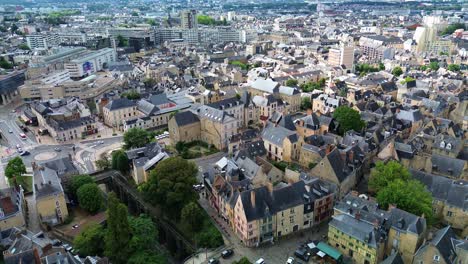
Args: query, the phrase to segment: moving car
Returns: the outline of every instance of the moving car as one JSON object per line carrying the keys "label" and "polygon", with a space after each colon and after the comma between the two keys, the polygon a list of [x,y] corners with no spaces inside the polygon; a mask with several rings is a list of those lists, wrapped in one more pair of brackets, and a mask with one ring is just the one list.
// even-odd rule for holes
{"label": "moving car", "polygon": [[255,263],[256,264],[265,264],[265,260],[262,258],[258,259]]}
{"label": "moving car", "polygon": [[209,260],[208,263],[209,264],[219,264],[220,263],[218,259],[215,259],[213,258]]}
{"label": "moving car", "polygon": [[293,264],[294,262],[294,258],[293,257],[289,257],[286,262],[286,264]]}
{"label": "moving car", "polygon": [[20,137],[23,139],[26,139],[27,138],[25,134],[24,133],[20,133]]}
{"label": "moving car", "polygon": [[30,155],[30,152],[26,151],[22,151],[18,154],[21,156],[25,156]]}
{"label": "moving car", "polygon": [[57,152],[60,152],[62,150],[58,147],[56,147],[53,149]]}
{"label": "moving car", "polygon": [[233,255],[234,251],[231,249],[226,249],[228,250],[224,250],[221,254],[222,258],[226,259],[227,258],[228,258]]}

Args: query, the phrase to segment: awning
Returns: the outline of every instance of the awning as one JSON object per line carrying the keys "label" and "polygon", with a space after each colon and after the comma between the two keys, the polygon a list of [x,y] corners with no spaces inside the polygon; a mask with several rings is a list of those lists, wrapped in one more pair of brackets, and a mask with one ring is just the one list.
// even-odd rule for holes
{"label": "awning", "polygon": [[309,249],[317,248],[316,247],[315,243],[313,243],[313,242],[308,244],[307,245]]}
{"label": "awning", "polygon": [[317,254],[319,256],[322,258],[326,255],[324,252],[320,251],[318,251]]}
{"label": "awning", "polygon": [[317,245],[317,247],[318,249],[323,252],[327,255],[336,260],[339,260],[342,256],[342,254],[338,251],[332,247],[325,243],[321,242]]}

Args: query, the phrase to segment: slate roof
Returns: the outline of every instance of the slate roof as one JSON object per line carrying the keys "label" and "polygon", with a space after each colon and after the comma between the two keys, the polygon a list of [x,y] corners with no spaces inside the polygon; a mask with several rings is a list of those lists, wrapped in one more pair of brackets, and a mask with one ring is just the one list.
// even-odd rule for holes
{"label": "slate roof", "polygon": [[440,155],[436,154],[432,154],[431,160],[433,168],[433,172],[441,173],[446,175],[450,175],[453,177],[458,178],[462,178],[466,175],[466,171],[464,171],[464,168],[467,161],[463,160]]}
{"label": "slate roof", "polygon": [[120,98],[111,101],[104,107],[108,109],[108,110],[113,111],[120,109],[132,107],[136,106],[136,102],[128,99],[126,98]]}
{"label": "slate roof", "polygon": [[276,126],[272,123],[270,122],[269,121],[262,132],[262,139],[282,148],[283,146],[283,142],[285,138],[289,138],[291,140],[297,140],[297,137],[296,132],[287,129],[281,126]]}
{"label": "slate roof", "polygon": [[328,159],[332,169],[334,173],[339,181],[339,182],[343,182],[350,175],[351,171],[346,165],[344,161],[342,160],[341,155],[337,147],[334,150],[329,153],[326,157]]}
{"label": "slate roof", "polygon": [[423,119],[423,116],[419,110],[420,109],[414,109],[410,110],[399,110],[401,111],[397,113],[396,118],[402,120],[410,121],[411,122],[415,122],[419,121]]}
{"label": "slate roof", "polygon": [[279,88],[279,93],[282,94],[292,96],[290,95],[295,95],[300,93],[298,89],[293,87],[281,86]]}
{"label": "slate roof", "polygon": [[468,194],[468,182],[461,180],[456,181],[445,177],[432,174],[416,170],[410,169],[410,173],[412,174],[413,178],[418,180],[423,183],[432,194],[433,198],[439,200],[444,201],[451,206],[460,208],[464,210],[468,210],[468,200],[466,194]]}
{"label": "slate roof", "polygon": [[346,214],[335,215],[328,225],[334,227],[344,233],[362,242],[373,248],[377,248],[377,242],[380,238],[381,234],[376,230],[375,230],[373,225],[369,223],[362,221],[356,219]]}
{"label": "slate roof", "polygon": [[450,226],[448,226],[444,228],[439,230],[435,233],[433,238],[431,242],[430,243],[437,248],[439,252],[442,256],[444,259],[446,263],[452,263],[452,261],[451,256],[456,252],[455,249],[454,245],[453,240],[457,240],[457,238],[453,230]]}
{"label": "slate roof", "polygon": [[426,219],[407,212],[397,208],[392,208],[389,215],[388,222],[386,223],[390,223],[393,228],[400,230],[409,232],[420,235],[425,231],[426,225]]}
{"label": "slate roof", "polygon": [[158,111],[159,110],[157,106],[146,100],[141,100],[137,102],[138,110],[139,110],[145,114],[146,115],[150,115]]}
{"label": "slate roof", "polygon": [[379,263],[382,264],[404,264],[403,260],[400,254],[398,252],[389,256],[381,262]]}
{"label": "slate roof", "polygon": [[229,98],[218,101],[207,105],[213,108],[220,109],[225,109],[240,105],[244,104],[243,103],[243,102],[235,97],[231,97],[233,98]]}
{"label": "slate roof", "polygon": [[263,91],[268,93],[273,94],[278,92],[278,89],[279,83],[274,81],[271,79],[262,79],[260,78],[251,83],[251,87],[258,90]]}
{"label": "slate roof", "polygon": [[179,127],[195,123],[200,121],[197,115],[190,111],[185,111],[183,112],[177,113],[175,116],[175,121]]}

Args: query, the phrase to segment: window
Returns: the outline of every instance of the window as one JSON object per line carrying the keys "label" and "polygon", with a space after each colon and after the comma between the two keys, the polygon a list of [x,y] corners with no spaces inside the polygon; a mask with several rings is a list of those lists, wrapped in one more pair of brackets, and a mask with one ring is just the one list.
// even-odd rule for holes
{"label": "window", "polygon": [[290,216],[290,222],[291,224],[294,223],[294,216]]}
{"label": "window", "polygon": [[434,255],[433,260],[435,261],[439,261],[440,260],[440,256],[438,255]]}
{"label": "window", "polygon": [[366,253],[366,257],[370,258],[371,256],[371,254],[370,253]]}
{"label": "window", "polygon": [[291,208],[290,211],[291,214],[295,213],[294,212],[294,208]]}
{"label": "window", "polygon": [[453,213],[454,212],[448,211],[447,210],[447,215],[448,217],[452,217]]}

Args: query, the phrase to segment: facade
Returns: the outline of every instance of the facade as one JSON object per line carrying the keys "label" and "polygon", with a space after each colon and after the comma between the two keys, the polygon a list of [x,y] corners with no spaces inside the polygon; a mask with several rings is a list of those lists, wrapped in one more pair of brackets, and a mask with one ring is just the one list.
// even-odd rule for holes
{"label": "facade", "polygon": [[0,190],[0,230],[2,231],[10,229],[14,227],[22,227],[26,225],[25,218],[25,207],[24,192],[21,186],[18,188],[6,188]]}
{"label": "facade", "polygon": [[353,69],[354,61],[354,46],[347,45],[341,44],[340,46],[335,48],[331,48],[329,51],[328,64],[331,66],[339,66],[337,67],[344,65],[345,68],[350,71]]}
{"label": "facade", "polygon": [[285,161],[289,162],[293,160],[299,160],[299,153],[301,144],[298,137],[295,131],[292,131],[284,127],[276,125],[268,121],[263,131],[261,136],[264,142],[265,149],[267,150],[267,157],[272,160],[277,161]]}
{"label": "facade", "polygon": [[132,119],[141,115],[137,108],[137,102],[133,101],[126,98],[120,98],[111,101],[105,106],[103,108],[103,114],[104,124],[115,129],[119,130],[123,130],[125,121]]}
{"label": "facade", "polygon": [[117,61],[117,55],[114,49],[110,48],[105,48],[94,52],[91,52],[82,57],[76,58],[64,64],[64,68],[70,73],[70,78],[81,78],[97,72],[102,70],[107,67],[108,63]]}
{"label": "facade", "polygon": [[182,11],[181,12],[181,27],[187,29],[194,29],[198,28],[197,13],[197,11],[195,10],[184,10]]}
{"label": "facade", "polygon": [[294,113],[300,110],[301,100],[301,95],[298,89],[292,87],[282,86],[277,82],[270,79],[264,79],[260,78],[249,84],[247,88],[252,96],[265,96],[265,94],[269,94],[275,97],[284,101],[285,107],[285,111],[288,113]]}
{"label": "facade", "polygon": [[175,114],[174,117],[169,120],[168,126],[171,140],[175,143],[178,142],[189,142],[197,140],[200,140],[201,136],[201,125],[200,120],[197,115],[189,111],[179,113]]}

